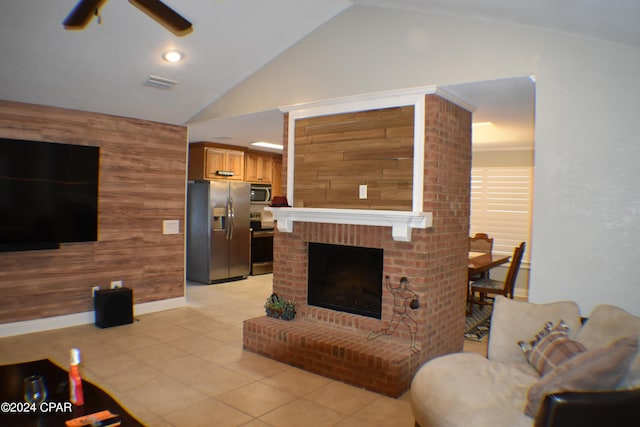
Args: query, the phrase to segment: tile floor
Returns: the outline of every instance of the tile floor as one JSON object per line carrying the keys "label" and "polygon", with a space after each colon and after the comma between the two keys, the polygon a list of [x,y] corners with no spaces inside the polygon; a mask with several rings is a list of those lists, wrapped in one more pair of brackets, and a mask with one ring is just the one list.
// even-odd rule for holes
{"label": "tile floor", "polygon": [[[411,412],[408,392],[399,398],[394,399],[325,378],[242,350],[242,320],[263,315],[262,303],[271,293],[272,275],[252,276],[245,280],[209,286],[194,284],[187,285],[187,307],[139,316],[133,324],[104,329],[88,325],[12,337],[0,338],[0,364],[48,358],[66,368],[70,348],[79,347],[83,358],[82,369],[84,377],[106,390],[144,424],[151,427],[248,426],[289,426],[412,427],[414,422]],[[465,342],[465,350],[486,353],[486,343]]]}

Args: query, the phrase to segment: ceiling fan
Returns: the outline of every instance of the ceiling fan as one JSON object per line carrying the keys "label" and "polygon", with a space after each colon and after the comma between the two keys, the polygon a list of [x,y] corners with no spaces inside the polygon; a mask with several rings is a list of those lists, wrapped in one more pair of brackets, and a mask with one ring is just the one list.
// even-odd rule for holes
{"label": "ceiling fan", "polygon": [[[137,7],[177,36],[182,36],[194,31],[191,23],[160,0],[129,0],[130,3]],[[66,30],[80,30],[86,27],[93,16],[99,16],[99,11],[102,6],[107,0],[80,0],[62,23]]]}

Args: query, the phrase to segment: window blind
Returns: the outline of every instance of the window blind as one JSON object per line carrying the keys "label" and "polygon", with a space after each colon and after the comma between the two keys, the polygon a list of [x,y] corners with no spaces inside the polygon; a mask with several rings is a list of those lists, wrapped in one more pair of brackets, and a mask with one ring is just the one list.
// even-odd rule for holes
{"label": "window blind", "polygon": [[523,262],[529,263],[529,251],[531,215],[532,185],[533,167],[478,167],[472,168],[471,195],[470,235],[477,233],[485,233],[494,238],[493,252],[512,255],[515,248],[523,241],[528,243],[524,254]]}

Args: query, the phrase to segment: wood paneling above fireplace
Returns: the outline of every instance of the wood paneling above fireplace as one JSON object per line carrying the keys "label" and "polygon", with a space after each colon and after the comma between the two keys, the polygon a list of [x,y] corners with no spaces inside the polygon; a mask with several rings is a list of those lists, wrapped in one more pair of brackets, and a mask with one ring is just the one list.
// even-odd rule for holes
{"label": "wood paneling above fireplace", "polygon": [[[414,106],[398,107],[298,119],[295,125],[295,167],[294,184],[296,205],[308,207],[399,210],[410,211],[412,207],[412,197],[414,125]],[[368,185],[367,199],[359,199],[359,185]]]}

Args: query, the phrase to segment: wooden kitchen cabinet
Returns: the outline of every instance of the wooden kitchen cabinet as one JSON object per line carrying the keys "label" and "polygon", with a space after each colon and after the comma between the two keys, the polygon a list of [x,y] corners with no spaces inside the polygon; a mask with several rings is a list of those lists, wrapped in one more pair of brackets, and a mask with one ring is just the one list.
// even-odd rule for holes
{"label": "wooden kitchen cabinet", "polygon": [[277,158],[273,160],[272,181],[272,196],[278,196],[285,195],[282,188],[282,158]]}
{"label": "wooden kitchen cabinet", "polygon": [[218,179],[238,181],[244,181],[244,152],[240,151],[219,149],[217,148],[206,148],[206,156],[205,179]]}
{"label": "wooden kitchen cabinet", "polygon": [[190,144],[189,151],[189,167],[188,180],[209,179],[239,181],[245,181],[244,167],[245,167],[244,151],[225,149],[211,146],[206,143],[196,143]]}
{"label": "wooden kitchen cabinet", "polygon": [[270,156],[252,153],[246,153],[245,160],[245,175],[246,181],[256,183],[263,183],[267,184],[272,183],[272,179],[274,159]]}

